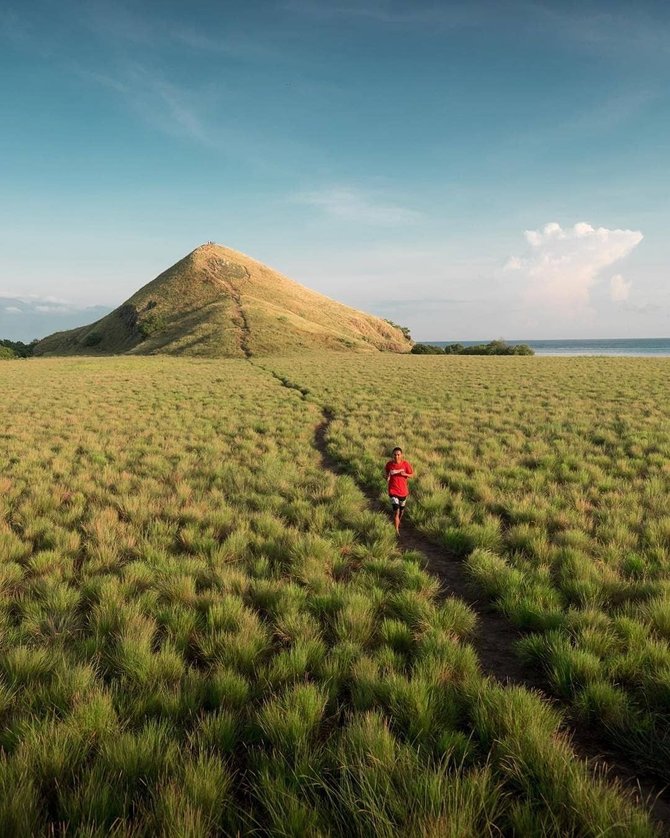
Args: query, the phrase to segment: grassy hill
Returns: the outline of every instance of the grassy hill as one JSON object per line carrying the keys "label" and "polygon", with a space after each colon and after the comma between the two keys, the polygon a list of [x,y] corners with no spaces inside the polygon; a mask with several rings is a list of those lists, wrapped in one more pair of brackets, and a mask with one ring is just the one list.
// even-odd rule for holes
{"label": "grassy hill", "polygon": [[411,344],[402,331],[381,319],[348,307],[302,286],[244,254],[215,244],[207,244],[198,248],[139,290],[116,310],[91,325],[54,334],[39,342],[35,355],[116,354],[154,354],[158,353],[212,357],[246,357],[317,349],[408,352]]}

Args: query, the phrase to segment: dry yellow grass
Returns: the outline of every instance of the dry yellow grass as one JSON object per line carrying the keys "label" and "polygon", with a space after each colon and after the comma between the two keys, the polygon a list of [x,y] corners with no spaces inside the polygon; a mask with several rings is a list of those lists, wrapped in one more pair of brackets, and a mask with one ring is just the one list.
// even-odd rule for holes
{"label": "dry yellow grass", "polygon": [[410,343],[400,330],[381,319],[351,308],[304,287],[242,253],[214,244],[207,244],[198,248],[138,291],[123,305],[96,323],[67,332],[57,333],[41,341],[36,350],[37,355],[102,354],[152,354],[159,353],[216,357],[239,357],[286,353],[310,349],[408,352]]}

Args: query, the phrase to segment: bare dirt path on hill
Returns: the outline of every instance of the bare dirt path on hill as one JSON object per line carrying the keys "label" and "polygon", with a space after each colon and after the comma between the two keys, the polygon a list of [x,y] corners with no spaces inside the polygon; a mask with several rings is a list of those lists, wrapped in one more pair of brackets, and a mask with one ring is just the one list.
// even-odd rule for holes
{"label": "bare dirt path on hill", "polygon": [[232,318],[239,330],[238,340],[240,348],[247,360],[252,359],[252,354],[249,343],[250,333],[250,329],[247,318],[242,305],[240,292],[231,287],[229,289],[229,293],[235,305],[235,312]]}
{"label": "bare dirt path on hill", "polygon": [[[248,320],[242,304],[241,295],[240,291],[236,288],[232,282],[218,277],[210,272],[209,276],[212,282],[225,290],[233,302],[234,306],[234,312],[231,318],[238,330],[237,339],[240,350],[247,360],[251,360],[253,354],[250,347],[250,341],[251,331]],[[251,278],[248,270],[245,266],[241,266],[245,273],[247,279]]]}
{"label": "bare dirt path on hill", "polygon": [[[532,690],[548,703],[561,708],[561,702],[546,692],[546,682],[540,671],[522,663],[515,650],[515,644],[522,635],[480,595],[469,581],[462,561],[431,541],[412,526],[411,521],[405,521],[399,539],[401,550],[417,552],[423,556],[426,568],[442,581],[442,597],[456,596],[468,603],[477,616],[477,630],[469,641],[476,651],[483,674],[494,679],[503,685],[519,686]],[[563,728],[569,738],[576,756],[586,760],[594,773],[617,783],[648,809],[653,820],[658,824],[661,834],[670,834],[670,790],[655,776],[642,773],[627,757],[625,753],[610,746],[585,726],[566,718]],[[330,454],[326,436],[334,416],[327,408],[321,407],[322,418],[315,427],[313,440],[324,469],[336,475],[347,474],[344,464]],[[255,364],[276,379],[281,386],[297,391],[303,399],[319,407],[308,395],[304,388],[269,369]],[[390,512],[374,492],[357,482],[358,487],[367,499],[370,508],[387,516],[391,527]]]}

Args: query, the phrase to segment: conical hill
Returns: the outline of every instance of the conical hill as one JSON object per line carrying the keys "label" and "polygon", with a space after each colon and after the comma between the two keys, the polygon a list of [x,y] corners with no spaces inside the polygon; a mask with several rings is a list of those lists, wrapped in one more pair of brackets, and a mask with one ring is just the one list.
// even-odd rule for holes
{"label": "conical hill", "polygon": [[35,350],[38,355],[103,354],[179,354],[212,357],[244,357],[288,353],[317,349],[407,352],[412,344],[400,329],[379,318],[351,308],[300,285],[250,257],[223,246],[208,244],[198,248],[143,287],[118,308],[95,323],[69,331],[56,333],[40,341]]}

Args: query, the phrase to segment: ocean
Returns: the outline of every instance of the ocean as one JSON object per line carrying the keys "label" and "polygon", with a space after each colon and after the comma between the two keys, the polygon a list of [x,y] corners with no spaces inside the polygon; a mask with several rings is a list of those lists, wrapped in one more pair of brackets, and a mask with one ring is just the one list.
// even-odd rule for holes
{"label": "ocean", "polygon": [[[532,347],[537,355],[584,356],[670,356],[670,338],[644,338],[640,339],[578,339],[556,340],[508,340],[511,345],[523,343]],[[489,340],[473,341],[464,341],[425,341],[423,342],[442,347],[451,343],[460,343],[466,346],[489,342]]]}

